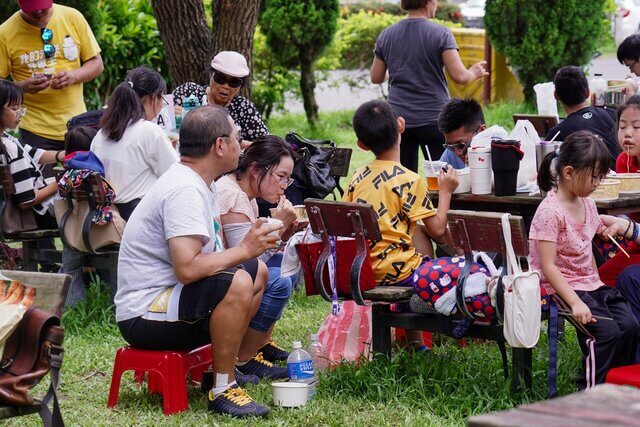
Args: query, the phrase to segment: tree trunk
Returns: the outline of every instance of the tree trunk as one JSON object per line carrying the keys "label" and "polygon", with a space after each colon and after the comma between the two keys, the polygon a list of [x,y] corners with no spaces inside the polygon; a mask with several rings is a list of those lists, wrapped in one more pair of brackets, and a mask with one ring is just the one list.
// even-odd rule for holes
{"label": "tree trunk", "polygon": [[303,98],[303,104],[309,124],[314,127],[319,123],[318,106],[316,101],[314,92],[316,85],[313,63],[313,56],[306,52],[301,52],[300,57],[301,74],[300,77],[300,85]]}
{"label": "tree trunk", "polygon": [[[211,51],[210,60],[217,52],[230,50],[239,52],[246,57],[250,70],[253,70],[252,63],[253,43],[254,35],[258,20],[258,12],[260,4],[260,0],[213,0],[212,5],[213,29],[213,42]],[[251,98],[251,73],[247,79],[245,84],[242,89],[242,95]]]}
{"label": "tree trunk", "polygon": [[204,7],[201,0],[152,0],[152,5],[166,53],[166,58],[170,75],[175,86],[188,81],[204,84],[208,83],[209,66],[213,44],[213,35],[207,24]]}

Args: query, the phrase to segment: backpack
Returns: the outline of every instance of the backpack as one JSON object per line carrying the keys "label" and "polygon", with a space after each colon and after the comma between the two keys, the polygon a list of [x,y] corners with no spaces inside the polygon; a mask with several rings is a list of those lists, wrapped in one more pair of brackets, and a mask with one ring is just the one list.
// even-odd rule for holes
{"label": "backpack", "polygon": [[100,128],[99,123],[102,117],[106,111],[106,108],[99,108],[101,109],[91,110],[73,117],[67,122],[67,130],[70,130],[76,127],[81,126],[85,126],[90,127],[96,130]]}

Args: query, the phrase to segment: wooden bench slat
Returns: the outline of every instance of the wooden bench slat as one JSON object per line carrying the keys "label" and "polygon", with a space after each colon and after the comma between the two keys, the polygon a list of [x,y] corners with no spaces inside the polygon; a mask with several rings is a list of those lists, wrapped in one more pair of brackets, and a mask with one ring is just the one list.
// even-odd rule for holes
{"label": "wooden bench slat", "polygon": [[397,302],[408,299],[415,293],[412,287],[394,286],[378,286],[362,293],[364,298],[372,301],[393,302]]}

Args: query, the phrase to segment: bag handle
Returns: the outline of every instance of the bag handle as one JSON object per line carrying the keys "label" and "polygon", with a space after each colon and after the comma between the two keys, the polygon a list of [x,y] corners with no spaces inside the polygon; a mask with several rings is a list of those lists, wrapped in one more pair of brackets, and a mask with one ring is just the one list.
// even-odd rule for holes
{"label": "bag handle", "polygon": [[507,268],[508,274],[523,274],[519,264],[514,251],[512,243],[511,230],[511,226],[509,221],[510,213],[504,213],[501,218],[502,228],[507,255]]}

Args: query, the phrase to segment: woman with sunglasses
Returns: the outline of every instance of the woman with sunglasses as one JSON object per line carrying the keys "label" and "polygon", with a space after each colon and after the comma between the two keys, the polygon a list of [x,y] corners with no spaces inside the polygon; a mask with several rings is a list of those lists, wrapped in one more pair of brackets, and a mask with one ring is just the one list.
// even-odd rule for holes
{"label": "woman with sunglasses", "polygon": [[179,157],[166,134],[154,121],[165,103],[163,96],[166,90],[165,82],[159,73],[147,67],[137,67],[128,73],[124,82],[118,85],[109,99],[107,109],[100,122],[100,130],[92,142],[91,149],[100,159],[105,167],[106,179],[113,187],[116,193],[116,204],[123,218],[128,219],[134,209],[155,181],[174,163],[178,161]]}
{"label": "woman with sunglasses", "polygon": [[177,115],[180,111],[186,98],[193,96],[201,103],[214,104],[226,108],[236,125],[240,127],[244,147],[257,138],[268,134],[268,129],[261,117],[260,113],[254,104],[248,99],[238,94],[246,79],[250,72],[245,57],[236,51],[223,51],[216,54],[211,63],[212,71],[209,86],[205,88],[194,83],[188,82],[177,87],[173,92]]}
{"label": "woman with sunglasses", "polygon": [[[257,139],[243,152],[236,171],[220,178],[215,185],[220,205],[221,220],[225,238],[229,247],[238,246],[258,217],[257,197],[278,205],[273,217],[283,222],[283,226],[279,231],[282,241],[291,235],[297,225],[295,212],[291,204],[284,196],[284,191],[292,182],[291,175],[293,170],[295,154],[286,142],[276,136],[268,135]],[[255,375],[261,378],[283,378],[287,376],[287,369],[273,365],[274,362],[287,360],[288,353],[276,345],[271,338],[275,322],[279,319],[291,293],[295,278],[280,278],[280,265],[283,255],[266,252],[260,258],[269,266],[269,278],[258,310],[251,320],[238,355],[238,370],[246,375]]]}
{"label": "woman with sunglasses", "polygon": [[455,83],[464,85],[488,75],[485,69],[486,61],[480,61],[467,69],[462,62],[455,39],[450,29],[431,21],[435,15],[437,7],[437,0],[401,0],[401,7],[409,13],[406,18],[384,29],[377,39],[371,71],[371,81],[375,84],[382,84],[389,73],[389,96],[388,101],[396,115],[405,118],[406,127],[401,143],[401,164],[416,172],[418,167],[418,150],[420,146],[426,158],[425,146],[428,146],[432,158],[439,158],[443,151],[444,138],[437,125],[438,114],[449,99],[449,92],[444,72],[445,68]]}

